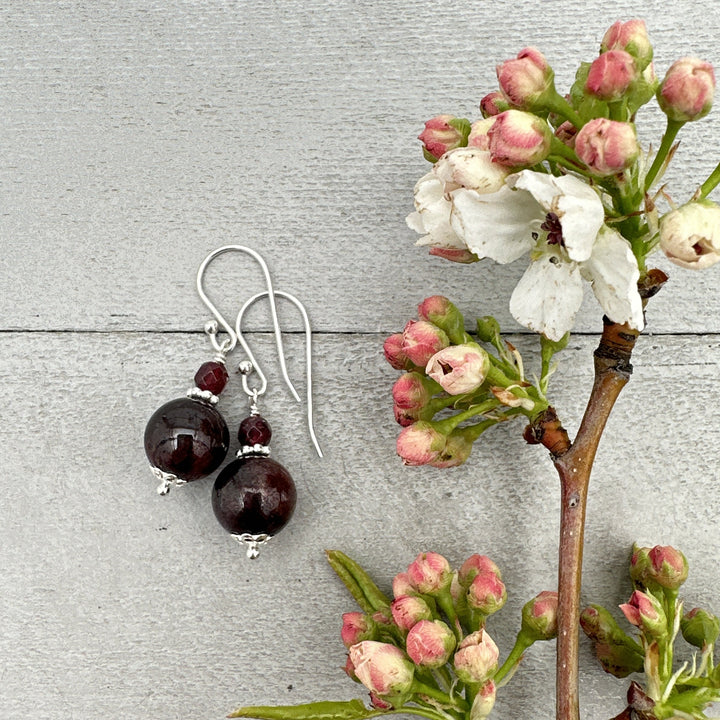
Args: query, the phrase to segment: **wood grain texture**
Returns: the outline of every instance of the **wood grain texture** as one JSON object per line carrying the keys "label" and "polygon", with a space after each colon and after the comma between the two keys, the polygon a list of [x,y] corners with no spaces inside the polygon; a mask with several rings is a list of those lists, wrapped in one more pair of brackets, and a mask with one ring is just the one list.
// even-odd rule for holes
{"label": "wood grain texture", "polygon": [[[520,422],[498,428],[479,444],[467,466],[448,471],[404,468],[393,456],[396,432],[388,393],[396,373],[380,361],[381,335],[321,335],[316,338],[317,430],[327,458],[318,461],[306,436],[302,411],[278,385],[276,368],[270,364],[271,392],[263,407],[274,428],[274,456],[291,470],[299,489],[299,506],[292,522],[252,564],[215,521],[209,503],[210,481],[200,481],[160,499],[140,446],[144,422],[159,404],[182,393],[206,350],[201,334],[8,334],[0,347],[0,381],[5,391],[2,549],[0,716],[4,718],[220,718],[236,705],[364,696],[340,671],[345,658],[339,638],[340,613],[353,609],[351,600],[324,562],[323,549],[333,546],[361,559],[383,587],[422,550],[442,550],[455,565],[473,552],[489,553],[502,568],[509,593],[508,606],[491,622],[491,632],[507,653],[525,599],[555,583],[558,492],[555,474],[543,451],[523,445]],[[591,489],[584,598],[614,606],[630,592],[623,571],[632,541],[674,543],[688,552],[692,570],[686,592],[691,603],[714,603],[720,593],[714,520],[720,510],[716,490],[720,411],[707,397],[719,374],[720,342],[715,338],[640,338],[634,378],[619,403],[602,444]],[[498,716],[551,716],[552,644],[529,653],[520,675],[500,696]],[[593,338],[573,339],[556,382],[555,404],[572,433],[576,429],[590,377]],[[622,684],[604,676],[584,647],[582,680],[586,717],[602,718],[624,691]],[[236,375],[221,406],[233,428],[244,414]],[[513,337],[532,364],[538,360],[531,340]],[[251,338],[262,358],[272,351],[270,337]],[[289,356],[296,359],[303,350],[300,337],[289,337]],[[293,359],[290,370],[295,379],[303,372]]]}
{"label": "wood grain texture", "polygon": [[[294,0],[262,3],[200,0],[67,2],[10,0],[1,10],[0,37],[0,383],[4,395],[0,522],[0,715],[3,720],[220,718],[239,704],[288,703],[364,696],[341,672],[340,614],[353,604],[324,561],[323,549],[335,546],[362,560],[383,587],[422,550],[442,550],[455,565],[473,552],[487,552],[502,566],[510,595],[506,609],[492,621],[492,634],[507,652],[525,599],[555,583],[558,491],[554,470],[541,450],[524,445],[519,425],[499,427],[479,445],[467,466],[449,471],[404,468],[394,456],[395,426],[389,394],[396,374],[381,359],[383,335],[400,329],[422,297],[439,292],[455,297],[468,317],[494,312],[508,331],[516,330],[506,304],[523,265],[458,267],[427,257],[404,224],[415,182],[426,170],[415,137],[425,119],[442,111],[475,118],[479,99],[495,87],[494,65],[529,43],[544,49],[565,89],[578,60],[594,57],[599,37],[615,18],[647,17],[660,74],[679,55],[694,54],[719,64],[720,15],[688,0],[586,4],[529,0],[511,3]],[[327,457],[318,461],[305,432],[302,408],[289,401],[271,362],[267,415],[275,429],[274,452],[298,483],[299,505],[291,525],[252,564],[216,523],[209,504],[210,481],[202,481],[159,499],[142,450],[143,425],[158,405],[184,392],[209,349],[200,330],[208,316],[194,292],[196,266],[209,251],[227,242],[248,244],[265,254],[278,286],[306,302],[316,333],[317,429]],[[720,333],[718,270],[694,274],[674,268],[671,281],[649,307],[649,333],[639,340],[635,376],[617,406],[600,449],[590,495],[584,595],[611,606],[625,600],[630,587],[621,574],[632,541],[675,543],[690,557],[689,602],[718,608],[717,536]],[[552,716],[553,644],[530,652],[518,677],[498,698],[498,718]],[[589,388],[594,337],[574,336],[555,381],[557,408],[570,431],[577,427]],[[680,202],[714,165],[718,130],[716,109],[707,120],[685,129],[679,159],[668,177]],[[223,257],[208,276],[208,289],[229,316],[248,295],[262,288],[249,259]],[[584,646],[582,686],[586,719],[603,720],[621,710],[625,686],[602,674]],[[222,406],[233,428],[246,410],[235,378]],[[597,332],[601,317],[590,296],[577,320],[581,332]],[[301,337],[290,334],[291,373],[302,379]],[[643,140],[657,143],[663,118],[650,112]],[[271,355],[271,338],[261,332],[250,336],[262,359]],[[258,308],[249,319],[249,329],[267,329],[267,317]],[[535,361],[534,338],[515,336],[514,341]],[[289,310],[282,324],[296,331],[300,323]]]}

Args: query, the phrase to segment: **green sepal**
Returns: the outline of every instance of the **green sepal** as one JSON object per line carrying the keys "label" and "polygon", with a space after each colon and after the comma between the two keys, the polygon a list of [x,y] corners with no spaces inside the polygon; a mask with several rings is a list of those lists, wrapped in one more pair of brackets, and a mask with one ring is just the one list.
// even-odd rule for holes
{"label": "green sepal", "polygon": [[468,143],[468,138],[471,131],[471,124],[468,119],[456,117],[447,122],[447,123],[461,134],[461,140],[458,147],[466,147]]}
{"label": "green sepal", "polygon": [[541,351],[541,368],[540,389],[543,394],[547,393],[547,388],[550,375],[554,369],[551,365],[552,358],[557,353],[565,349],[568,343],[570,336],[570,332],[568,332],[558,341],[552,341],[543,334],[540,335]]}
{"label": "green sepal", "polygon": [[498,322],[493,316],[484,316],[477,319],[477,337],[483,342],[491,344],[497,348],[501,342],[500,333],[500,327]]}
{"label": "green sepal", "polygon": [[424,159],[433,164],[437,162],[439,158],[437,158],[434,156],[423,146],[422,150]]}
{"label": "green sepal", "polygon": [[259,720],[359,720],[378,715],[377,709],[368,709],[360,699],[348,701],[323,701],[305,704],[284,706],[252,706],[239,708],[227,717],[231,718],[255,718]]}
{"label": "green sepal", "polygon": [[358,604],[364,612],[371,614],[378,610],[389,607],[391,601],[377,586],[369,576],[356,562],[340,551],[327,549],[326,553],[329,564],[346,586]]}
{"label": "green sepal", "polygon": [[576,74],[576,79],[570,90],[570,103],[574,107],[584,123],[594,118],[601,117],[609,117],[609,108],[607,103],[586,93],[585,88],[591,64],[587,62],[582,62]]}

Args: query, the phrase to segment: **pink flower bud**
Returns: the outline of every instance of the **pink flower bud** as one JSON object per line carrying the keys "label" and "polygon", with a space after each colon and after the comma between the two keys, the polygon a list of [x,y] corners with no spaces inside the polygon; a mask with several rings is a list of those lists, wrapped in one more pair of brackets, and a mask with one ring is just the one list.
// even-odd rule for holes
{"label": "pink flower bud", "polygon": [[404,328],[402,350],[412,363],[420,367],[424,367],[433,355],[450,344],[446,334],[438,327],[426,321],[416,321],[410,320]]}
{"label": "pink flower bud", "polygon": [[647,584],[647,578],[650,565],[650,561],[649,556],[650,548],[642,547],[635,545],[631,556],[629,572],[631,578],[634,582],[644,586]]}
{"label": "pink flower bud", "polygon": [[407,372],[400,376],[393,386],[392,393],[395,405],[400,408],[414,410],[418,410],[424,408],[430,400],[432,396],[426,386],[427,382],[425,377],[416,372]]}
{"label": "pink flower bud", "polygon": [[433,595],[437,594],[448,589],[451,583],[453,574],[448,562],[441,554],[431,552],[419,554],[413,562],[409,565],[407,573],[411,581],[419,593]]}
{"label": "pink flower bud", "polygon": [[456,248],[431,247],[428,255],[436,256],[449,261],[464,264],[474,263],[479,261],[478,256],[466,249]]}
{"label": "pink flower bud", "polygon": [[395,420],[402,427],[408,427],[420,420],[421,410],[415,409],[402,408],[394,404],[393,408]]}
{"label": "pink flower bud", "polygon": [[432,467],[439,468],[446,468],[455,467],[460,465],[467,461],[472,451],[473,443],[462,430],[457,430],[452,432],[447,436],[445,448],[441,452],[436,459],[429,463]]}
{"label": "pink flower bud", "polygon": [[688,564],[684,555],[676,549],[670,546],[655,546],[649,551],[650,569],[650,578],[659,585],[667,589],[676,590],[684,583],[688,575]]}
{"label": "pink flower bud", "polygon": [[456,643],[455,637],[448,625],[441,621],[421,620],[411,628],[406,639],[406,648],[408,656],[416,665],[433,669],[441,667],[447,663]]}
{"label": "pink flower bud", "polygon": [[488,718],[495,704],[496,694],[496,686],[492,680],[488,680],[480,689],[475,698],[470,711],[469,720],[484,720]]}
{"label": "pink flower bud", "polygon": [[393,645],[375,641],[364,641],[351,647],[349,653],[357,677],[370,692],[381,698],[401,696],[411,691],[414,674],[414,667],[401,650]]}
{"label": "pink flower bud", "polygon": [[375,629],[374,623],[364,614],[360,612],[343,613],[343,625],[341,631],[341,638],[344,645],[348,648],[364,640],[372,639]]}
{"label": "pink flower bud", "polygon": [[715,77],[713,68],[711,64],[692,57],[685,57],[673,63],[667,72],[657,92],[658,103],[669,119],[678,122],[685,122],[697,120],[705,116],[710,110],[712,105],[715,86]]}
{"label": "pink flower bud", "polygon": [[343,669],[346,674],[355,682],[360,682],[355,673],[355,669],[349,654],[348,654],[345,665]]}
{"label": "pink flower bud", "polygon": [[624,23],[620,21],[615,22],[606,32],[601,42],[601,53],[616,50],[623,50],[630,54],[636,60],[638,67],[641,71],[645,69],[651,61],[653,56],[653,49],[650,43],[645,23],[642,19],[634,19]]}
{"label": "pink flower bud", "polygon": [[486,351],[476,344],[471,343],[448,347],[434,354],[427,362],[426,371],[427,375],[436,381],[449,395],[458,395],[472,392],[481,386],[487,375],[490,365],[490,360]]}
{"label": "pink flower bud", "polygon": [[381,625],[393,625],[393,620],[391,611],[389,607],[385,607],[375,611],[372,615],[371,618],[376,624]]}
{"label": "pink flower bud", "polygon": [[524,605],[522,612],[522,630],[535,640],[548,640],[557,637],[557,622],[558,594],[554,591],[544,591]]}
{"label": "pink flower bud", "polygon": [[546,121],[536,115],[518,110],[511,109],[497,116],[492,126],[488,132],[490,153],[493,161],[507,167],[518,168],[529,167],[541,162],[549,155],[553,133]]}
{"label": "pink flower bud", "polygon": [[483,97],[480,103],[480,109],[484,118],[491,118],[511,108],[510,104],[502,93],[498,91],[494,91]]}
{"label": "pink flower bud", "polygon": [[596,118],[591,120],[578,131],[575,140],[575,150],[581,161],[594,173],[601,176],[608,176],[617,174],[633,164],[639,155],[640,150],[633,125],[629,123],[614,121],[604,118]]}
{"label": "pink flower bud", "polygon": [[497,576],[494,572],[487,572],[476,575],[469,587],[467,593],[467,600],[468,606],[476,610],[486,616],[498,611],[505,604],[507,597],[506,589],[504,584]]}
{"label": "pink flower bud", "polygon": [[395,599],[408,595],[417,595],[417,590],[413,584],[407,572],[401,572],[395,576],[392,582],[393,595]]}
{"label": "pink flower bud", "polygon": [[477,554],[473,554],[463,563],[459,570],[458,579],[461,585],[467,589],[478,574],[494,574],[501,580],[501,573],[497,565],[487,556]]}
{"label": "pink flower bud", "polygon": [[448,151],[466,144],[467,133],[462,130],[463,123],[470,124],[451,115],[443,114],[432,118],[425,123],[425,128],[418,138],[423,144],[427,159],[432,161],[438,159]]}
{"label": "pink flower bud", "polygon": [[638,80],[639,72],[634,59],[631,55],[623,50],[610,50],[594,60],[590,67],[584,89],[590,94],[602,100],[611,102],[621,99],[628,89],[633,81]]}
{"label": "pink flower bud", "polygon": [[479,630],[465,637],[454,656],[453,662],[457,676],[462,682],[471,683],[484,683],[497,671],[499,652],[495,643],[484,630]]}
{"label": "pink flower bud", "polygon": [[470,133],[468,137],[468,147],[476,147],[483,150],[489,150],[489,137],[488,132],[493,125],[495,120],[492,116],[475,122],[471,125]]}
{"label": "pink flower bud", "polygon": [[398,436],[396,445],[397,453],[402,459],[405,465],[418,466],[429,464],[438,458],[446,444],[446,437],[438,431],[428,422],[418,421],[403,429]]}
{"label": "pink flower bud", "polygon": [[388,363],[394,368],[398,370],[411,370],[417,368],[404,353],[403,348],[403,333],[395,333],[387,338],[384,343],[383,348],[384,355]]}
{"label": "pink flower bud", "polygon": [[373,707],[379,710],[390,710],[394,708],[393,704],[381,698],[377,695],[373,693],[370,693],[370,700],[372,707]]}
{"label": "pink flower bud", "polygon": [[565,121],[556,128],[555,136],[568,147],[574,148],[575,144],[575,138],[577,133],[577,129],[570,121]]}
{"label": "pink flower bud", "polygon": [[668,630],[666,618],[661,603],[651,594],[635,590],[628,603],[620,605],[622,612],[630,623],[641,628],[644,633],[650,637],[657,638],[667,634]]}
{"label": "pink flower bud", "polygon": [[720,207],[709,201],[699,201],[686,204],[670,212],[660,220],[660,247],[669,259],[676,264],[689,269],[704,269],[713,265],[720,260]]}
{"label": "pink flower bud", "polygon": [[708,612],[700,608],[694,608],[684,615],[681,620],[680,625],[682,634],[685,640],[692,645],[702,650],[705,650],[714,645],[720,634],[720,619]]}
{"label": "pink flower bud", "polygon": [[540,105],[544,95],[554,89],[553,72],[542,53],[535,48],[529,47],[522,50],[515,59],[508,60],[497,66],[497,75],[501,90],[509,102],[517,108],[526,109],[532,109]]}
{"label": "pink flower bud", "polygon": [[392,614],[395,624],[402,629],[408,631],[422,620],[431,620],[433,616],[430,608],[422,598],[412,595],[398,596],[392,603],[391,608]]}

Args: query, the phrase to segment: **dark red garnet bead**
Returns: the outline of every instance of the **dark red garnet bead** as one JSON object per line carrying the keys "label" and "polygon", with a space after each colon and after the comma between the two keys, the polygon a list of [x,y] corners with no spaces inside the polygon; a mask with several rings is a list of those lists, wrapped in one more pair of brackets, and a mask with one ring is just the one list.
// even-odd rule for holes
{"label": "dark red garnet bead", "polygon": [[144,439],[145,449],[148,459],[153,466],[165,472],[170,473],[185,481],[191,481],[211,474],[223,461],[229,448],[229,431],[224,419],[214,407],[206,403],[193,400],[189,398],[178,398],[167,403],[161,407],[152,415],[146,427]]}
{"label": "dark red garnet bead", "polygon": [[264,418],[259,415],[252,415],[241,421],[238,432],[238,439],[242,445],[249,446],[260,445],[267,446],[271,440],[272,432],[269,424]]}
{"label": "dark red garnet bead", "polygon": [[199,389],[211,392],[215,395],[219,395],[225,387],[228,381],[228,373],[224,364],[214,361],[209,361],[201,365],[194,377],[195,383]]}
{"label": "dark red garnet bead", "polygon": [[297,497],[295,485],[290,475],[284,467],[268,457],[252,455],[233,460],[220,473],[215,482],[212,495],[212,503],[215,514],[219,522],[229,533],[239,535],[245,534],[273,536],[287,524],[293,514]]}

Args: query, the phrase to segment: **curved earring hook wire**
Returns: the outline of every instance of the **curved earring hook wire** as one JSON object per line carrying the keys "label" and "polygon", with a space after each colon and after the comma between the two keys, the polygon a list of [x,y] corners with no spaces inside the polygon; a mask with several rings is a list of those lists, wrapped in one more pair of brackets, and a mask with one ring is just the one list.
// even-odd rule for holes
{"label": "curved earring hook wire", "polygon": [[[324,457],[314,430],[313,417],[312,381],[312,337],[309,319],[303,304],[292,294],[279,290],[273,290],[273,294],[287,299],[293,303],[301,313],[306,337],[306,373],[307,395],[307,420],[309,434],[319,457]],[[237,339],[243,348],[253,366],[253,370],[257,373],[261,380],[261,386],[259,390],[249,388],[246,374],[242,375],[243,390],[251,397],[264,394],[267,386],[267,381],[244,337],[241,329],[243,317],[248,308],[261,299],[267,297],[272,301],[270,291],[266,290],[253,296],[246,301],[238,313],[235,328]]]}
{"label": "curved earring hook wire", "polygon": [[[197,291],[200,297],[223,329],[228,334],[228,338],[222,344],[218,343],[216,336],[217,330],[208,333],[214,348],[224,356],[235,348],[239,335],[225,319],[205,292],[203,284],[205,271],[212,260],[224,253],[234,251],[247,254],[254,258],[260,266],[265,278],[268,295],[270,302],[271,314],[281,369],[284,379],[295,399],[299,402],[300,398],[289,377],[286,366],[281,331],[279,324],[272,282],[267,265],[261,255],[254,250],[245,246],[237,245],[227,245],[219,248],[210,253],[203,261],[198,269],[197,280]],[[247,353],[247,345],[242,341],[243,346]]]}

